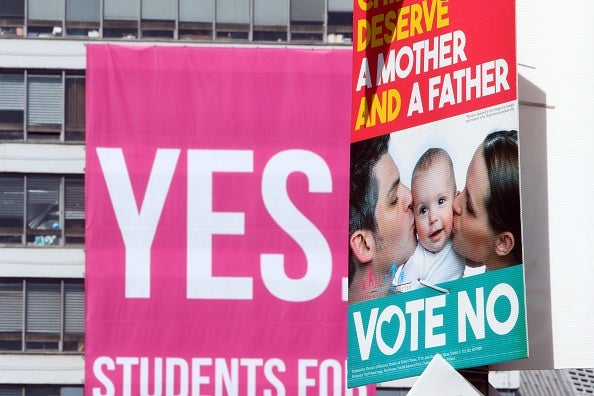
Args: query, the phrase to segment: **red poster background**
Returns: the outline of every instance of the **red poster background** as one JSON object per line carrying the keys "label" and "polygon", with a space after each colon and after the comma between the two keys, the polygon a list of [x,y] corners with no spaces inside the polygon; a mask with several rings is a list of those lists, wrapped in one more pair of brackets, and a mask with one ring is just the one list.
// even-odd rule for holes
{"label": "red poster background", "polygon": [[[354,48],[352,86],[353,96],[351,122],[351,138],[353,142],[435,121],[517,99],[517,81],[515,57],[515,14],[513,1],[494,2],[490,1],[462,0],[451,1],[437,0],[370,1],[364,0],[354,0]],[[457,83],[452,76],[455,71],[470,68],[472,78],[476,78],[476,66],[498,59],[507,61],[507,79],[510,89],[478,97],[473,90],[471,100],[456,100],[455,104],[446,103],[442,108],[438,108],[439,95],[436,100],[433,110],[429,110],[429,79],[440,76],[443,84],[445,74],[450,74],[454,96],[458,94]],[[428,49],[435,50],[435,39],[457,31],[463,32],[465,39],[464,51],[466,60],[442,67],[429,67],[428,72],[423,72],[425,57],[412,48],[428,39]],[[393,121],[379,122],[369,126],[356,127],[362,98],[366,97],[370,105],[375,94],[379,97],[391,88],[400,92],[401,102],[400,111]],[[376,85],[378,54],[383,53],[385,62],[391,49],[397,53],[405,46],[410,47],[414,56],[414,62],[421,61],[421,73],[416,74],[416,64],[406,78],[397,78],[389,83]],[[413,112],[409,117],[408,110],[414,82],[419,83],[420,95],[423,102],[423,112]],[[368,60],[372,87],[357,89],[363,58]],[[398,40],[384,39],[391,36],[390,23],[397,24],[400,13],[402,21],[401,34],[409,37]],[[447,26],[437,28],[439,3],[447,11],[440,20],[448,20]],[[358,38],[358,25],[368,23],[368,28],[359,30],[362,39]],[[408,57],[404,56],[401,63],[401,68],[406,68]],[[369,45],[360,45],[357,41],[369,39]],[[452,53],[446,54],[447,49],[442,53],[445,58],[453,58]],[[386,23],[386,17],[390,11],[394,17]],[[446,41],[446,47],[454,48],[452,41]],[[437,84],[436,88],[441,88],[440,95],[444,90],[442,84]],[[372,45],[373,40],[382,44],[378,46]],[[462,82],[462,98],[466,95]],[[494,81],[487,84],[493,88]],[[376,2],[378,7],[372,7]]]}

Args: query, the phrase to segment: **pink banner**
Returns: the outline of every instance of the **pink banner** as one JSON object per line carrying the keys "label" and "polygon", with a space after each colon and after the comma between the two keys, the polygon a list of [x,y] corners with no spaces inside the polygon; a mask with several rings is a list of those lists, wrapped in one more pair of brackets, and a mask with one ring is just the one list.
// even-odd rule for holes
{"label": "pink banner", "polygon": [[289,49],[87,46],[87,153],[86,176],[87,217],[86,274],[87,310],[86,353],[86,395],[364,395],[374,391],[345,388],[346,333],[346,262],[351,52]]}

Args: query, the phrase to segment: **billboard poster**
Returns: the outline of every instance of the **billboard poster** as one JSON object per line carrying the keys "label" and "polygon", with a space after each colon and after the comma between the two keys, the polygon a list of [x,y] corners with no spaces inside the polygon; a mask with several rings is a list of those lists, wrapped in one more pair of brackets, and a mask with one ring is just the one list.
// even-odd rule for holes
{"label": "billboard poster", "polygon": [[90,396],[133,395],[374,395],[374,388],[348,389],[346,382],[346,339],[347,275],[344,267],[348,196],[349,117],[344,110],[350,106],[350,51],[273,48],[162,47],[91,45],[87,46],[86,259],[86,296],[87,306],[85,394]]}
{"label": "billboard poster", "polygon": [[348,385],[356,386],[419,375],[437,353],[456,369],[493,364],[528,357],[520,195],[517,82],[515,47],[515,2],[421,0],[378,1],[355,0],[354,5],[354,46],[352,86],[349,217]]}

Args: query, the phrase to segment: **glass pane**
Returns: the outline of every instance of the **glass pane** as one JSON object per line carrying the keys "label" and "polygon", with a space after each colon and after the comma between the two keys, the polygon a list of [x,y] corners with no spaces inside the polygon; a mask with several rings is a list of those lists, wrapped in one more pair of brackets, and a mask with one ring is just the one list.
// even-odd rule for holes
{"label": "glass pane", "polygon": [[84,288],[82,281],[69,281],[64,283],[64,341],[63,350],[68,351],[73,351],[84,352],[85,311]]}
{"label": "glass pane", "polygon": [[58,349],[59,345],[62,315],[61,308],[61,286],[59,282],[27,282],[26,287],[26,349]]}
{"label": "glass pane", "polygon": [[61,228],[59,204],[60,192],[60,178],[51,176],[29,176],[27,182],[27,242],[36,246],[59,245],[60,243]]}
{"label": "glass pane", "polygon": [[291,21],[314,22],[323,22],[324,18],[324,0],[291,0]]}
{"label": "glass pane", "polygon": [[138,20],[139,14],[139,0],[104,0],[104,19],[123,20]]}
{"label": "glass pane", "polygon": [[3,318],[0,322],[0,350],[22,350],[23,311],[23,288],[22,281],[0,281],[0,318]]}
{"label": "glass pane", "polygon": [[66,17],[67,21],[95,22],[99,22],[100,12],[100,0],[66,0]]}
{"label": "glass pane", "polygon": [[0,396],[22,396],[22,387],[20,386],[15,386],[1,385],[0,388]]}
{"label": "glass pane", "polygon": [[61,75],[30,75],[27,79],[27,88],[28,92],[27,111],[28,138],[33,139],[37,138],[44,139],[51,139],[55,140],[60,138],[64,109],[64,105],[62,79]]}
{"label": "glass pane", "polygon": [[63,117],[63,99],[62,78],[58,75],[30,75],[27,81],[28,97],[27,108],[28,112],[27,116],[28,124],[61,124]]}
{"label": "glass pane", "polygon": [[209,23],[213,21],[214,9],[214,0],[179,0],[179,15],[180,21],[187,22],[205,22]]}
{"label": "glass pane", "polygon": [[0,0],[0,18],[24,18],[24,0]]}
{"label": "glass pane", "polygon": [[24,73],[16,73],[14,74],[0,74],[0,140],[22,140],[24,136],[23,122],[24,118],[24,99],[25,95],[24,84]]}
{"label": "glass pane", "polygon": [[268,0],[254,0],[254,24],[259,25],[288,26],[288,1]]}
{"label": "glass pane", "polygon": [[24,134],[23,124],[23,120],[24,112],[21,110],[0,110],[0,140],[23,140]]}
{"label": "glass pane", "polygon": [[352,43],[353,16],[353,12],[329,12],[327,20],[328,24],[327,32],[328,30],[327,43],[343,43],[348,44]]}
{"label": "glass pane", "polygon": [[83,396],[84,392],[84,388],[82,386],[78,387],[74,386],[70,386],[66,387],[62,387],[60,393],[61,396]]}
{"label": "glass pane", "polygon": [[65,227],[66,243],[79,244],[84,244],[85,222],[84,180],[83,176],[73,176],[65,178]]}
{"label": "glass pane", "polygon": [[28,0],[28,19],[33,20],[62,21],[63,17],[63,7],[62,0]]}
{"label": "glass pane", "polygon": [[15,244],[22,244],[24,211],[24,176],[2,176],[0,179],[0,243]]}
{"label": "glass pane", "polygon": [[137,27],[136,22],[130,22],[134,25],[127,25],[127,27],[117,27],[109,28],[105,27],[103,35],[104,38],[114,38],[118,39],[119,38],[131,40],[132,39],[136,39],[138,35],[138,31]]}
{"label": "glass pane", "polygon": [[23,73],[16,73],[14,74],[0,74],[0,110],[17,110],[24,111],[24,97],[25,93],[24,88],[24,77]]}
{"label": "glass pane", "polygon": [[328,10],[331,12],[353,12],[353,0],[328,0]]}
{"label": "glass pane", "polygon": [[175,2],[171,0],[142,0],[142,19],[163,20],[175,20]]}
{"label": "glass pane", "polygon": [[159,21],[149,20],[151,21],[144,20],[142,27],[142,39],[173,39],[174,33],[174,21]]}
{"label": "glass pane", "polygon": [[57,386],[52,386],[48,385],[38,386],[32,385],[34,386],[25,386],[25,396],[60,396],[60,388]]}
{"label": "glass pane", "polygon": [[216,7],[216,23],[224,23],[247,24],[249,23],[249,0],[217,0]]}
{"label": "glass pane", "polygon": [[0,332],[22,332],[22,325],[23,303],[22,282],[18,281],[0,281],[0,317],[2,317],[2,321],[0,321]]}
{"label": "glass pane", "polygon": [[65,141],[84,141],[85,119],[85,76],[66,76],[65,97]]}

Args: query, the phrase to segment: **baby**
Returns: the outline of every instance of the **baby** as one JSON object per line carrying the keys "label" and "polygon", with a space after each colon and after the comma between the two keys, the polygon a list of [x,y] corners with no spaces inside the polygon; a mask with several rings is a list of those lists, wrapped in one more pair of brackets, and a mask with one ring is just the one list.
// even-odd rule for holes
{"label": "baby", "polygon": [[445,150],[437,148],[431,148],[426,151],[417,162],[413,171],[411,187],[415,224],[418,241],[417,248],[409,260],[397,270],[393,282],[392,292],[401,292],[418,288],[422,286],[421,280],[432,284],[462,278],[465,268],[465,260],[453,250],[451,239],[453,224],[453,203],[456,193],[455,177],[451,158]]}

